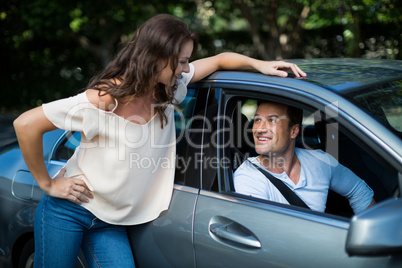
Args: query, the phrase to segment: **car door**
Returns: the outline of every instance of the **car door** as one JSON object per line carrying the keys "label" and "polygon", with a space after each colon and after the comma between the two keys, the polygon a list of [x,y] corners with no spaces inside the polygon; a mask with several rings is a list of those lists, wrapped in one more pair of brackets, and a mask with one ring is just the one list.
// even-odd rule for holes
{"label": "car door", "polygon": [[200,182],[200,177],[199,170],[194,167],[199,160],[195,159],[199,156],[201,148],[201,140],[204,123],[205,102],[208,95],[208,90],[199,90],[196,88],[189,88],[186,98],[175,110],[176,138],[177,142],[176,151],[177,156],[176,163],[175,181],[173,194],[169,209],[161,214],[158,218],[151,222],[143,224],[128,227],[128,233],[133,252],[135,262],[138,267],[195,267],[195,258],[193,244],[193,230],[194,210],[198,197]]}
{"label": "car door", "polygon": [[[233,171],[238,164],[236,160],[244,160],[244,154],[236,155],[244,145],[236,143],[248,135],[246,131],[237,129],[237,125],[248,126],[240,119],[245,115],[235,110],[238,102],[244,109],[244,100],[254,97],[255,103],[259,100],[269,100],[282,101],[289,105],[313,108],[313,112],[306,119],[320,121],[317,117],[326,116],[326,136],[328,140],[324,145],[327,152],[342,155],[339,143],[341,134],[330,131],[342,129],[343,123],[349,131],[353,126],[347,123],[347,119],[329,103],[307,94],[295,94],[294,89],[279,88],[265,88],[233,84],[226,88],[214,90],[220,93],[216,95],[220,108],[216,118],[205,118],[212,125],[209,136],[204,134],[204,146],[209,148],[203,150],[202,167],[202,187],[196,205],[194,220],[194,243],[197,267],[397,267],[402,265],[401,252],[398,246],[393,245],[397,253],[391,254],[387,251],[386,256],[366,256],[374,253],[373,251],[351,256],[346,251],[354,234],[351,230],[350,212],[339,203],[333,208],[327,203],[327,212],[314,212],[310,210],[236,194],[233,184]],[[352,221],[355,230],[363,227],[366,214],[372,219],[390,218],[396,213],[400,215],[402,211],[401,199],[391,199],[398,191],[398,169],[387,167],[387,183],[370,183],[381,203],[361,215],[355,216]],[[321,139],[306,133],[304,145],[308,147],[319,146]],[[383,229],[389,226],[394,232],[399,230],[400,217],[389,221],[389,225],[382,225]],[[355,239],[356,244],[369,235],[360,233]],[[209,107],[209,114],[215,114],[214,107]],[[383,232],[387,239],[398,234],[387,235]],[[237,133],[242,134],[243,138],[238,138]],[[395,240],[402,246],[400,238]],[[315,123],[306,123],[314,127]],[[372,146],[366,141],[365,146]],[[362,228],[367,231],[371,228]],[[372,240],[370,246],[375,244]],[[360,244],[360,249],[365,247]]]}

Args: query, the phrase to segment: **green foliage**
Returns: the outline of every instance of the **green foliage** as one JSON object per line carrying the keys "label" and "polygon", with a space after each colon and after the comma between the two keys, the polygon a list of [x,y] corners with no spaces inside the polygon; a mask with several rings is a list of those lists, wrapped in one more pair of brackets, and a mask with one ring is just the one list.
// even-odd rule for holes
{"label": "green foliage", "polygon": [[0,104],[0,112],[15,110],[24,110],[54,99],[77,93],[81,89],[85,87],[90,78],[104,67],[119,47],[120,43],[128,38],[143,21],[158,13],[168,11],[174,3],[161,5],[158,1],[140,1],[126,0],[104,1],[34,0],[6,1],[0,11],[1,24],[3,29],[0,47],[3,52],[2,74],[3,88],[5,95]]}
{"label": "green foliage", "polygon": [[401,25],[402,19],[401,0],[238,0],[234,1],[224,0],[209,1],[195,0],[173,0],[169,1],[141,0],[88,1],[84,0],[3,0],[0,13],[2,64],[1,80],[5,96],[0,101],[0,112],[15,110],[21,111],[48,101],[73,94],[84,88],[91,77],[102,69],[141,23],[157,13],[170,13],[183,19],[200,34],[200,51],[197,57],[203,57],[229,50],[264,59],[304,57],[343,57],[347,56],[402,59]]}

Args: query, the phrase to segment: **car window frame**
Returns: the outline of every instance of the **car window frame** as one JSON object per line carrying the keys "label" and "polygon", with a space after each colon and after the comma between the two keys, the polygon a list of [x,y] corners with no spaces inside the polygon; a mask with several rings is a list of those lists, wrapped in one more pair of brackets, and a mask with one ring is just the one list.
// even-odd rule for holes
{"label": "car window frame", "polygon": [[[264,87],[266,92],[261,92],[261,90],[253,90],[253,86],[249,86],[246,90],[240,90],[239,85],[225,85],[222,89],[222,94],[223,98],[220,101],[221,106],[219,112],[223,116],[227,114],[228,103],[235,98],[249,98],[266,99],[268,95],[272,101],[286,102],[287,104],[296,106],[303,109],[307,107],[324,111],[329,103],[327,101],[314,99],[314,95],[303,94],[303,96],[291,96],[289,93],[293,90],[282,92],[280,92],[285,94],[278,94],[278,88],[272,88],[272,93]],[[375,142],[371,140],[367,143],[367,139],[358,139],[356,133],[348,128],[351,124],[343,115],[339,108],[333,106],[333,105],[328,107],[330,113],[338,112],[338,116],[337,120],[340,125],[341,131],[349,135],[363,144],[370,148],[370,154],[374,154],[377,160],[383,160],[382,155],[373,149]],[[245,197],[234,192],[232,186],[234,184],[230,182],[231,174],[229,169],[222,169],[218,172],[219,188],[220,193],[235,197],[244,199]],[[333,214],[322,212],[311,212],[314,214],[323,215],[326,217],[332,218],[343,221],[348,221],[349,218]],[[279,205],[279,207],[286,207],[290,205],[279,204],[274,202],[251,198],[245,198],[252,201],[270,204]],[[226,149],[223,147],[218,150],[218,157],[221,158],[227,155]],[[386,164],[397,172],[398,171],[392,164],[388,163]],[[225,144],[225,139],[223,135],[218,136]],[[225,126],[221,125],[217,128],[222,130]],[[297,210],[303,210],[303,209],[290,206]],[[304,104],[299,104],[301,100]]]}

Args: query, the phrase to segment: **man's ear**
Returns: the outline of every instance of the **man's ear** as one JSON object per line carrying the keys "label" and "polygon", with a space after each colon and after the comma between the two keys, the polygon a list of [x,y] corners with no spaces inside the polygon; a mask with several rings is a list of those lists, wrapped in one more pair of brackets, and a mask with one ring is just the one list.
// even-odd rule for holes
{"label": "man's ear", "polygon": [[300,131],[301,126],[300,124],[296,124],[292,126],[291,129],[291,133],[290,131],[291,137],[292,139],[296,139],[296,138],[298,135]]}

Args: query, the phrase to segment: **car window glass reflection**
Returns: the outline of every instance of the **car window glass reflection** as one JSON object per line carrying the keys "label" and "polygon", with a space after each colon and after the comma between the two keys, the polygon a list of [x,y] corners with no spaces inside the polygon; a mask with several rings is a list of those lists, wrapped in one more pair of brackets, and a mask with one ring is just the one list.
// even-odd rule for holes
{"label": "car window glass reflection", "polygon": [[351,100],[363,107],[377,119],[384,124],[401,136],[402,134],[402,103],[401,99],[402,93],[402,80],[399,80],[377,86],[368,90],[367,89],[357,92],[353,92],[349,94]]}

